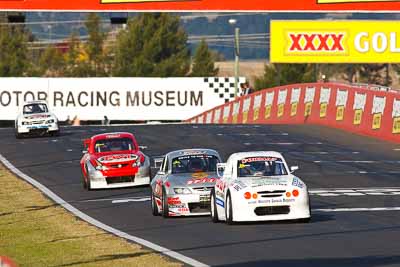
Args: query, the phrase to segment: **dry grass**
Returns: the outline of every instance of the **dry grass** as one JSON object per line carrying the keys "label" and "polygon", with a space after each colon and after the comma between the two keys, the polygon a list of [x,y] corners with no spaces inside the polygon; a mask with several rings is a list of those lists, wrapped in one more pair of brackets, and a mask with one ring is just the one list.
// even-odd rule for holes
{"label": "dry grass", "polygon": [[0,255],[9,256],[21,266],[153,266],[181,266],[181,264],[173,262],[169,259],[160,255],[107,233],[76,218],[61,207],[55,205],[32,186],[12,175],[4,166],[0,165]]}

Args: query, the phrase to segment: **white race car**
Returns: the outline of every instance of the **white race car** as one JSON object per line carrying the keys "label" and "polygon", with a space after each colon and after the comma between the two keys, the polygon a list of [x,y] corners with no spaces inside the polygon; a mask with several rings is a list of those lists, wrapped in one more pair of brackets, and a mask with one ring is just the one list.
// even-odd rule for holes
{"label": "white race car", "polygon": [[235,222],[256,221],[297,220],[308,222],[311,217],[308,192],[307,187],[303,181],[292,174],[298,167],[294,166],[289,169],[286,162],[281,154],[277,152],[265,151],[258,152],[245,152],[232,154],[226,163],[222,163],[217,165],[218,175],[222,178],[217,180],[214,190],[211,193],[211,216],[213,222],[226,221],[229,225]]}
{"label": "white race car", "polygon": [[44,101],[31,101],[24,104],[21,112],[15,121],[15,133],[17,138],[19,138],[26,134],[32,134],[34,133],[42,135],[48,133],[51,135],[59,135],[59,129],[57,117],[49,111],[47,103]]}

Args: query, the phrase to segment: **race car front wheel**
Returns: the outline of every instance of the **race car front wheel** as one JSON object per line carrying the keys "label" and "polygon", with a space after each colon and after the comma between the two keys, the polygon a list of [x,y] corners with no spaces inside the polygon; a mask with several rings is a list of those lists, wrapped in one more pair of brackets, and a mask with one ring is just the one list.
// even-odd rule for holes
{"label": "race car front wheel", "polygon": [[167,196],[165,188],[163,188],[162,203],[162,215],[164,218],[168,218],[169,216],[169,210]]}
{"label": "race car front wheel", "polygon": [[216,203],[215,196],[215,192],[216,191],[212,190],[211,195],[211,216],[212,222],[216,223],[219,222],[218,216]]}
{"label": "race car front wheel", "polygon": [[233,219],[232,201],[231,198],[230,193],[228,192],[225,205],[226,205],[225,210],[226,220],[227,224],[232,225],[234,224]]}
{"label": "race car front wheel", "polygon": [[156,216],[161,215],[159,213],[157,204],[155,198],[154,194],[152,191],[151,198],[151,204],[152,212],[153,216]]}

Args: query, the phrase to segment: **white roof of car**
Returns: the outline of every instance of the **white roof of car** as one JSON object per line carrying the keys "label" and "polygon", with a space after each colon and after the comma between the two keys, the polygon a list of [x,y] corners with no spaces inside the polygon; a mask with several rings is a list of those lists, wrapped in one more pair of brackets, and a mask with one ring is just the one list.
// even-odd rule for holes
{"label": "white roof of car", "polygon": [[241,152],[235,153],[230,156],[230,158],[236,161],[244,158],[251,157],[272,157],[283,158],[282,154],[278,152],[274,151],[253,151],[251,152]]}
{"label": "white roof of car", "polygon": [[39,100],[35,100],[37,101],[28,101],[24,103],[24,105],[35,104],[46,104],[47,106],[47,102],[45,101]]}

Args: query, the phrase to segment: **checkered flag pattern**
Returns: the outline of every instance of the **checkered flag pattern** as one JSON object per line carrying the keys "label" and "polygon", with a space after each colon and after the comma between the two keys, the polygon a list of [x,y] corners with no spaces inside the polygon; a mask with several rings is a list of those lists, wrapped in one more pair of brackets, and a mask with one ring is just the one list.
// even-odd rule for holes
{"label": "checkered flag pattern", "polygon": [[[204,83],[207,83],[209,88],[216,94],[218,94],[219,97],[223,99],[225,103],[234,100],[235,96],[235,78],[233,77],[208,77],[204,78]],[[239,84],[238,82],[239,92],[237,93],[240,93],[240,84],[245,82],[247,78],[243,77],[239,77]]]}

